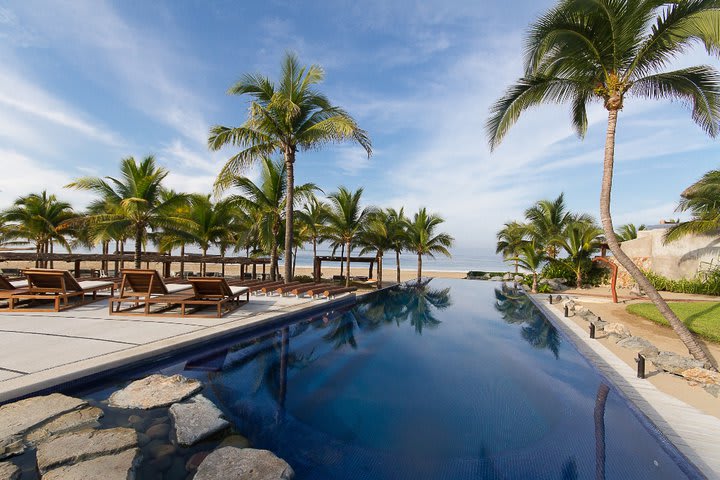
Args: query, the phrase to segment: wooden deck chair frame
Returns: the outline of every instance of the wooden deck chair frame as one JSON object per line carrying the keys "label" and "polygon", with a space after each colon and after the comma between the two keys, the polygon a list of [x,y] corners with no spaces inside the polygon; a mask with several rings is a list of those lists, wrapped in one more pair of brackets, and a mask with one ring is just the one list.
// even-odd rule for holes
{"label": "wooden deck chair frame", "polygon": [[[29,269],[22,272],[28,280],[28,288],[21,291],[11,294],[9,300],[9,310],[14,310],[21,300],[53,300],[53,309],[33,309],[33,312],[56,312],[88,304],[100,300],[97,296],[97,292],[110,289],[110,296],[114,295],[115,286],[112,282],[94,287],[88,288],[83,288],[68,271],[62,270],[40,269]],[[79,297],[79,301],[70,303],[70,300]]]}
{"label": "wooden deck chair frame", "polygon": [[[188,279],[193,289],[193,297],[184,299],[181,304],[181,313],[183,317],[188,316],[187,311],[187,307],[196,307],[199,311],[202,307],[211,306],[216,307],[216,314],[212,316],[208,315],[192,314],[196,317],[200,316],[212,318],[212,317],[219,318],[237,309],[245,303],[249,302],[250,294],[250,289],[243,286],[244,290],[233,292],[231,287],[225,279],[221,277],[200,277]],[[246,297],[245,301],[240,300],[244,294]]]}
{"label": "wooden deck chair frame", "polygon": [[[171,293],[157,271],[144,269],[125,269],[121,271],[122,277],[118,296],[109,301],[109,314],[136,315],[151,316],[181,305],[182,301],[193,295],[189,292],[183,291]],[[162,304],[166,306],[159,312],[151,313],[150,307],[155,304]],[[122,310],[122,304],[129,303],[134,306]],[[133,312],[142,306],[143,313]]]}

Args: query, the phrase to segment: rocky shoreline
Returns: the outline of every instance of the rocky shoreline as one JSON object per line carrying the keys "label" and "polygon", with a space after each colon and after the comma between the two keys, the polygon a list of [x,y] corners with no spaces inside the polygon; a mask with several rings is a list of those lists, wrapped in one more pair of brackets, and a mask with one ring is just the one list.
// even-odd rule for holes
{"label": "rocky shoreline", "polygon": [[38,478],[44,480],[78,480],[97,479],[110,480],[149,479],[184,480],[193,478],[201,480],[240,478],[259,480],[291,480],[295,475],[290,465],[267,450],[253,449],[246,438],[235,431],[214,403],[200,393],[203,387],[201,382],[178,375],[170,376],[152,375],[131,383],[98,404],[57,393],[20,400],[0,407],[0,479]]}

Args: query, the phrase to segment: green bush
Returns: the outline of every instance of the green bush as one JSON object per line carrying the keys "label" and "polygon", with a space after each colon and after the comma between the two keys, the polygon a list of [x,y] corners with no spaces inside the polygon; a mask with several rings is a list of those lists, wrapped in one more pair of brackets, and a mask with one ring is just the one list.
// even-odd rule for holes
{"label": "green bush", "polygon": [[551,287],[547,284],[538,284],[537,292],[540,294],[546,294],[553,293],[553,291]]}
{"label": "green bush", "polygon": [[296,281],[306,283],[310,283],[314,282],[314,280],[312,276],[306,275],[296,275],[293,277],[293,281]]}
{"label": "green bush", "polygon": [[570,284],[574,284],[576,276],[571,268],[565,261],[558,259],[551,260],[545,265],[540,273],[540,278],[551,279],[560,278]]}
{"label": "green bush", "polygon": [[720,296],[720,271],[714,271],[707,274],[705,278],[684,279],[678,280],[672,280],[657,274],[651,271],[645,271],[644,273],[652,285],[658,290],[680,293],[709,295]]}

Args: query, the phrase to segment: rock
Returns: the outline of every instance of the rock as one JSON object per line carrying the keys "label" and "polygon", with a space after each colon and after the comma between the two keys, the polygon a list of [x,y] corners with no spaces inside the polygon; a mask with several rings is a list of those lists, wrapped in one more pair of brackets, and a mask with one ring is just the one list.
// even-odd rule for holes
{"label": "rock", "polygon": [[710,384],[709,385],[705,385],[703,386],[704,390],[711,394],[712,395],[717,398],[720,398],[720,385]]}
{"label": "rock", "polygon": [[185,469],[188,471],[195,471],[204,460],[211,452],[204,451],[203,452],[199,452],[192,455],[188,460],[185,465]]}
{"label": "rock", "polygon": [[109,398],[110,407],[125,408],[150,409],[160,407],[164,407],[183,400],[198,392],[202,387],[201,382],[178,375],[168,377],[160,374],[156,374],[133,382],[123,389],[115,392]]}
{"label": "rock", "polygon": [[506,273],[502,276],[502,280],[505,281],[512,281],[514,277],[511,273]]}
{"label": "rock", "polygon": [[658,354],[658,349],[649,341],[641,337],[633,336],[629,336],[618,341],[617,345],[642,354],[647,357],[653,357]]}
{"label": "rock", "polygon": [[151,464],[157,471],[164,471],[170,468],[173,462],[173,459],[177,449],[174,445],[166,444],[162,444],[153,447],[150,451],[152,457]]}
{"label": "rock", "polygon": [[142,459],[139,450],[135,449],[130,449],[117,454],[101,456],[96,458],[71,465],[57,468],[50,471],[42,476],[42,480],[89,480],[93,479],[112,480],[126,480],[131,478],[135,478],[135,471],[139,465]]}
{"label": "rock", "polygon": [[10,462],[0,462],[0,479],[5,480],[16,480],[20,478],[21,471],[19,467]]}
{"label": "rock", "polygon": [[574,311],[576,304],[572,299],[569,299],[563,302],[563,308],[566,307],[567,307],[569,311]]}
{"label": "rock", "polygon": [[623,324],[619,323],[608,323],[604,328],[604,332],[607,334],[613,334],[618,336],[622,338],[630,337],[631,333],[627,327]]}
{"label": "rock", "polygon": [[148,444],[151,440],[149,436],[143,433],[138,432],[140,433],[137,434],[138,446],[143,447]]}
{"label": "rock", "polygon": [[503,281],[503,277],[501,276],[493,276],[488,279],[491,281]]}
{"label": "rock", "polygon": [[720,385],[720,374],[716,372],[702,368],[692,368],[681,372],[681,375],[690,381],[705,385],[705,384],[709,384]]}
{"label": "rock", "polygon": [[160,423],[149,427],[145,434],[151,439],[167,439],[171,428],[169,424],[165,423]]}
{"label": "rock", "polygon": [[561,303],[563,301],[563,297],[561,295],[557,295],[553,300],[553,303]]}
{"label": "rock", "polygon": [[590,310],[585,307],[580,305],[576,305],[574,311],[575,315],[578,316],[585,318],[587,316],[592,313]]}
{"label": "rock", "polygon": [[239,449],[231,447],[225,447],[213,451],[200,465],[193,480],[212,480],[230,478],[241,478],[245,480],[290,480],[294,478],[294,472],[291,466],[268,450],[248,449]]}
{"label": "rock", "polygon": [[229,446],[239,448],[249,448],[251,445],[250,441],[245,437],[241,435],[232,435],[225,438],[220,444],[218,448],[223,448],[221,447]]}
{"label": "rock", "polygon": [[703,363],[688,357],[683,356],[670,352],[659,352],[659,354],[649,358],[654,365],[658,368],[677,375],[682,375],[682,372],[694,368],[703,368]]}
{"label": "rock", "polygon": [[201,440],[230,426],[230,423],[222,418],[222,412],[209,400],[201,395],[199,395],[186,402],[173,404],[169,410],[175,429],[175,434],[178,444],[185,446],[191,446]]}
{"label": "rock", "polygon": [[513,281],[517,283],[520,283],[524,281],[524,277],[520,275],[516,275],[513,277]]}
{"label": "rock", "polygon": [[165,476],[166,479],[183,479],[187,476],[187,472],[185,468],[185,462],[180,458],[174,458],[170,467],[166,473]]}
{"label": "rock", "polygon": [[104,430],[94,430],[90,429],[61,435],[40,444],[37,450],[37,462],[40,472],[44,473],[53,468],[72,463],[81,462],[105,455],[109,455],[133,448],[137,446],[137,435],[134,429],[120,427]]}
{"label": "rock", "polygon": [[151,444],[147,450],[151,458],[161,458],[169,455],[171,456],[178,450],[174,445],[165,443]]}
{"label": "rock", "polygon": [[564,279],[555,278],[553,279],[545,279],[545,283],[551,288],[554,290],[559,291],[563,291],[568,289],[564,282]]}
{"label": "rock", "polygon": [[85,406],[88,402],[57,393],[45,396],[33,397],[8,404],[0,406],[0,459],[20,453],[26,448],[22,438],[25,433],[31,429],[53,419],[58,416]]}
{"label": "rock", "polygon": [[98,419],[103,416],[103,410],[97,407],[87,407],[76,411],[66,413],[55,419],[31,431],[26,437],[26,441],[32,444],[36,444],[50,437],[74,430],[85,428],[95,428],[99,426]]}

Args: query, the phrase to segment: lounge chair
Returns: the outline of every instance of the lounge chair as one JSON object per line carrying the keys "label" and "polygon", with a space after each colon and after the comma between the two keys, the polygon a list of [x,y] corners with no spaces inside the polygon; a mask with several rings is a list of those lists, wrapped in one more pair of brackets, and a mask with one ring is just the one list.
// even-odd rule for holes
{"label": "lounge chair", "polygon": [[[264,287],[258,291],[268,296],[270,296],[271,293],[275,293],[278,288],[280,288],[276,285],[272,285]],[[297,281],[295,282],[291,282],[287,284],[282,284],[281,288],[285,288],[301,286],[302,282]]]}
{"label": "lounge chair", "polygon": [[[110,290],[110,296],[114,295],[115,283],[103,281],[77,281],[68,271],[48,269],[30,269],[23,272],[27,280],[27,288],[21,287],[19,292],[12,293],[8,300],[10,310],[14,310],[20,300],[53,300],[53,309],[36,309],[32,311],[52,311],[56,312],[86,304],[99,300],[97,293],[104,290]],[[71,303],[70,299],[78,299]]]}
{"label": "lounge chair", "polygon": [[293,289],[290,291],[291,295],[298,297],[302,296],[304,294],[309,291],[314,291],[312,290],[327,288],[329,284],[327,283],[313,283],[311,284],[304,284],[298,287]]}
{"label": "lounge chair", "polygon": [[[153,304],[164,304],[168,307],[181,304],[183,300],[192,296],[190,284],[166,284],[156,270],[126,269],[122,271],[122,279],[118,297],[112,298],[109,304],[109,314],[121,313],[126,314],[142,306],[144,306],[143,315],[151,315],[150,307]],[[132,307],[121,310],[122,303],[133,303]]]}
{"label": "lounge chair", "polygon": [[298,295],[292,292],[296,291],[295,290],[306,287],[313,288],[324,284],[318,283],[299,283],[295,282],[288,285],[284,285],[275,289],[274,292],[275,293],[282,296],[288,293],[295,295]]}
{"label": "lounge chair", "polygon": [[8,303],[8,309],[9,307],[10,297],[15,294],[21,293],[25,293],[28,291],[27,280],[19,281],[11,281],[6,277],[4,275],[0,275],[0,300],[6,300]]}
{"label": "lounge chair", "polygon": [[285,283],[282,281],[265,281],[261,283],[253,285],[248,287],[251,293],[255,293],[263,289],[273,287],[277,288],[283,285]]}
{"label": "lounge chair", "polygon": [[194,307],[215,306],[217,310],[215,317],[219,318],[225,314],[233,311],[242,305],[241,296],[246,295],[245,303],[249,301],[250,290],[248,287],[234,286],[230,286],[224,278],[220,277],[201,277],[188,279],[193,289],[193,295],[181,301],[181,312],[184,317],[186,314],[186,306]]}
{"label": "lounge chair", "polygon": [[348,293],[356,291],[358,287],[333,287],[325,290],[319,295],[327,299],[333,298],[338,295],[344,293]]}

